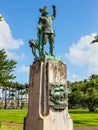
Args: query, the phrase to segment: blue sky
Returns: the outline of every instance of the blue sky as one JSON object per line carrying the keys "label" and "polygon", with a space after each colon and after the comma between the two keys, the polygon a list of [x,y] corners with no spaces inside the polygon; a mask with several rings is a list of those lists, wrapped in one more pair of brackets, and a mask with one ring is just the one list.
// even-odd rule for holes
{"label": "blue sky", "polygon": [[20,83],[28,83],[29,79],[29,67],[32,63],[34,59],[28,42],[31,39],[36,39],[37,37],[37,26],[38,20],[40,16],[39,8],[44,6],[47,5],[49,9],[49,15],[53,14],[52,13],[52,5],[55,4],[57,9],[57,16],[53,22],[53,29],[54,27],[56,34],[55,41],[55,45],[54,51],[55,55],[62,58],[64,62],[67,66],[67,80],[73,81],[84,80],[82,79],[87,78],[92,74],[98,74],[98,44],[96,43],[92,45],[88,44],[94,39],[94,37],[98,32],[98,0],[62,0],[35,0],[37,1],[31,0],[0,0],[0,13],[3,17],[3,21],[1,22],[0,23],[0,49],[5,49],[9,58],[13,59],[17,61],[17,66],[14,73],[14,74],[18,77],[14,80]]}

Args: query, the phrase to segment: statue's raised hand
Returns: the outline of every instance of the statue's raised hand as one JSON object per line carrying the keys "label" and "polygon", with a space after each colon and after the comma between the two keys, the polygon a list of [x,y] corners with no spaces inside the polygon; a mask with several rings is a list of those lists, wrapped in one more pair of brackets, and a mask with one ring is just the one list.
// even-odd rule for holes
{"label": "statue's raised hand", "polygon": [[55,9],[57,7],[54,5],[52,5],[52,8]]}

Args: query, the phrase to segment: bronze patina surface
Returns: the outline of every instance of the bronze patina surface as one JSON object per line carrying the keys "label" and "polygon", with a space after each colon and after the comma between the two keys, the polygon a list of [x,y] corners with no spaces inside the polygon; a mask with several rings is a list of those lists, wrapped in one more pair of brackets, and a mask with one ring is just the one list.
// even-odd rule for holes
{"label": "bronze patina surface", "polygon": [[[53,53],[54,45],[54,41],[55,31],[53,29],[52,25],[52,21],[56,16],[56,6],[54,5],[52,6],[53,10],[53,13],[50,17],[48,14],[48,6],[45,6],[39,9],[39,10],[41,13],[41,15],[39,19],[37,29],[38,29],[37,38],[36,40],[30,39],[32,40],[29,40],[30,47],[32,48],[32,52],[35,58],[35,60],[39,57],[46,56],[44,55],[49,55],[53,56],[54,55]],[[44,48],[44,47],[47,42],[49,42],[49,52],[46,52]],[[39,54],[36,53],[36,50],[40,51],[39,52]]]}

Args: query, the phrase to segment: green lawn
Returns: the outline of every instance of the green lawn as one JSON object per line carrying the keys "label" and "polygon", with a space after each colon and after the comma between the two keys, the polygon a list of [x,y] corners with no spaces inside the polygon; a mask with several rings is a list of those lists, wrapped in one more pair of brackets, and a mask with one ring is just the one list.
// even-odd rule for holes
{"label": "green lawn", "polygon": [[23,123],[24,121],[24,116],[26,116],[27,110],[25,109],[22,110],[18,109],[9,109],[7,110],[0,110],[0,122],[10,122],[19,123]]}
{"label": "green lawn", "polygon": [[73,120],[74,124],[74,126],[98,126],[98,112],[95,112],[89,113],[87,109],[72,109],[74,110],[69,110],[69,112]]}
{"label": "green lawn", "polygon": [[23,128],[22,127],[12,126],[6,125],[2,125],[0,128],[0,130],[23,130]]}
{"label": "green lawn", "polygon": [[[74,124],[74,126],[98,126],[98,112],[89,113],[87,109],[72,109],[74,110],[69,110],[69,112],[73,120]],[[7,122],[22,123],[24,122],[24,118],[26,115],[27,111],[26,109],[20,110],[15,110],[17,109],[10,110],[11,109],[7,110],[0,110],[0,122],[5,122],[3,121]],[[15,130],[19,130],[17,129],[12,129]],[[0,130],[2,130],[1,127]],[[2,129],[5,130],[7,129]],[[9,129],[11,130],[11,128]],[[8,128],[7,130],[9,130]]]}

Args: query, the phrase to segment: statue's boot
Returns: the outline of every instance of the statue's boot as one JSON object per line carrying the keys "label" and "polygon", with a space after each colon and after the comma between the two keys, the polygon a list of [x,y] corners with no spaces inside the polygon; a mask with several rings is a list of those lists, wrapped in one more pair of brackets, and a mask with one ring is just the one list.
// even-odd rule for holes
{"label": "statue's boot", "polygon": [[54,44],[53,40],[50,40],[49,45],[50,43],[50,55],[53,56],[54,56],[53,53]]}
{"label": "statue's boot", "polygon": [[44,45],[42,47],[42,56],[45,56]]}

